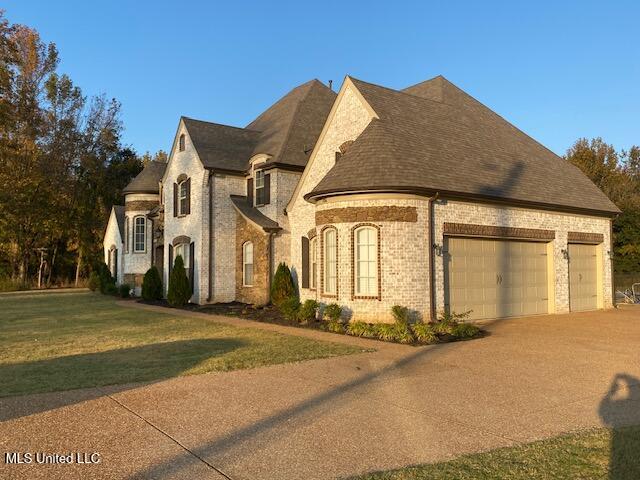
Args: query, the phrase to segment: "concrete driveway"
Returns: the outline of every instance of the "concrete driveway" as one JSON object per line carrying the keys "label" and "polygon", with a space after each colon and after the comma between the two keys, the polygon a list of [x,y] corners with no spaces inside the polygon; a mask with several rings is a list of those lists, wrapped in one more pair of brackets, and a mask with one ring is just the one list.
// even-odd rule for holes
{"label": "concrete driveway", "polygon": [[133,385],[0,399],[0,452],[99,452],[101,461],[96,465],[5,465],[0,458],[0,478],[303,479],[326,479],[450,458],[461,454],[512,445],[596,425],[640,424],[640,310],[631,307],[614,311],[502,320],[486,326],[492,334],[480,340],[419,348],[379,344],[378,352],[242,371],[178,378],[146,385]]}

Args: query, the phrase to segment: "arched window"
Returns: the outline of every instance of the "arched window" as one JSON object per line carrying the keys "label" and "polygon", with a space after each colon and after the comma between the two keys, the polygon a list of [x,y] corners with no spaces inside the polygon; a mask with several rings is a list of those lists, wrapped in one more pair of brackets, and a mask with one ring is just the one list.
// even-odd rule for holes
{"label": "arched window", "polygon": [[315,237],[310,240],[310,271],[311,277],[310,281],[311,289],[316,289],[317,281],[317,237]]}
{"label": "arched window", "polygon": [[179,138],[179,151],[184,151],[185,149],[185,135],[183,134],[181,134]]}
{"label": "arched window", "polygon": [[247,242],[243,244],[243,286],[253,286],[253,242]]}
{"label": "arched window", "polygon": [[337,231],[333,227],[325,230],[323,234],[324,252],[324,294],[337,295]]}
{"label": "arched window", "polygon": [[124,247],[125,253],[129,253],[130,236],[129,217],[125,217],[125,224],[124,243]]}
{"label": "arched window", "polygon": [[146,248],[146,218],[143,216],[138,216],[134,218],[134,252],[140,253],[141,252],[145,252]]}
{"label": "arched window", "polygon": [[355,276],[354,280],[355,286],[354,292],[356,296],[378,297],[378,231],[375,227],[369,226],[364,226],[356,229],[354,233],[354,264]]}

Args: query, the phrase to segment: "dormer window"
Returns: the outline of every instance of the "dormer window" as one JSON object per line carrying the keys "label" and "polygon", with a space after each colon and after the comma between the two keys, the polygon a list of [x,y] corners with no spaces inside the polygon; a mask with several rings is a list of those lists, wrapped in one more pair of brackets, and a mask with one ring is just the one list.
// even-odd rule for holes
{"label": "dormer window", "polygon": [[185,135],[183,134],[181,134],[179,138],[179,151],[184,151],[185,149]]}

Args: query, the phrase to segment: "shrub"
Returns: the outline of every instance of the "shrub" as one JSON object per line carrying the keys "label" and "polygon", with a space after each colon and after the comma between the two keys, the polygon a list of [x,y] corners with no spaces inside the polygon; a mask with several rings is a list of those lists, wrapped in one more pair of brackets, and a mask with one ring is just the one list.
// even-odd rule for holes
{"label": "shrub", "polygon": [[143,281],[142,288],[142,298],[148,301],[158,300],[162,299],[162,281],[157,267],[152,266],[145,274]]}
{"label": "shrub", "polygon": [[104,262],[101,262],[96,265],[96,269],[93,271],[96,271],[98,275],[100,280],[100,284],[99,288],[101,293],[106,294],[112,294],[113,290],[112,285],[115,289],[115,281],[111,275],[110,271],[108,267]]}
{"label": "shrub", "polygon": [[440,334],[451,334],[452,330],[456,324],[454,322],[447,320],[441,320],[431,324],[435,333]]}
{"label": "shrub", "polygon": [[342,307],[334,303],[328,305],[324,308],[323,315],[324,318],[328,318],[331,321],[339,322],[341,318],[342,312]]}
{"label": "shrub", "polygon": [[471,338],[477,335],[480,330],[478,326],[468,323],[460,323],[455,325],[452,329],[451,334],[458,338]]}
{"label": "shrub", "polygon": [[409,322],[409,310],[407,307],[396,305],[391,308],[393,317],[394,317],[396,323],[401,324],[407,325]]}
{"label": "shrub", "polygon": [[316,320],[316,312],[318,308],[318,302],[312,299],[308,299],[303,303],[298,312],[298,321],[305,323],[306,322],[310,322]]}
{"label": "shrub", "polygon": [[95,291],[100,289],[100,277],[97,271],[92,271],[89,277],[88,282],[88,287],[91,291]]}
{"label": "shrub", "polygon": [[130,285],[125,283],[126,284],[121,284],[118,288],[118,292],[120,297],[123,298],[129,298],[131,289]]}
{"label": "shrub", "polygon": [[345,333],[345,325],[339,320],[330,319],[326,324],[326,327],[328,331],[336,333],[341,333],[341,334]]}
{"label": "shrub", "polygon": [[394,341],[396,337],[396,333],[395,324],[381,323],[375,325],[376,336],[381,340],[386,341]]}
{"label": "shrub", "polygon": [[408,323],[397,322],[393,325],[394,329],[394,340],[400,343],[406,344],[414,342],[414,338],[412,332],[409,327]]}
{"label": "shrub", "polygon": [[0,276],[0,292],[21,291],[25,290],[29,290],[31,287],[30,283],[26,280],[14,279],[8,276]]}
{"label": "shrub", "polygon": [[412,325],[413,335],[419,342],[428,344],[437,343],[438,338],[434,329],[433,324],[425,323],[421,322]]}
{"label": "shrub", "polygon": [[178,255],[175,259],[173,268],[170,275],[168,292],[167,297],[168,303],[173,306],[183,306],[188,302],[192,294],[190,283],[185,270],[182,256]]}
{"label": "shrub", "polygon": [[462,322],[466,320],[473,311],[471,310],[461,313],[441,311],[438,316],[438,321],[440,322],[453,323]]}
{"label": "shrub", "polygon": [[349,323],[346,328],[346,333],[350,335],[368,338],[375,338],[377,334],[375,326],[365,322],[358,321]]}
{"label": "shrub", "polygon": [[281,262],[278,266],[272,282],[270,295],[272,303],[277,306],[279,306],[285,301],[291,297],[297,297],[290,270],[285,263]]}
{"label": "shrub", "polygon": [[279,307],[280,311],[287,320],[292,321],[297,320],[300,307],[300,303],[296,296],[292,296],[282,302]]}
{"label": "shrub", "polygon": [[118,293],[118,287],[114,284],[116,283],[108,283],[104,289],[104,293],[108,295],[117,295]]}

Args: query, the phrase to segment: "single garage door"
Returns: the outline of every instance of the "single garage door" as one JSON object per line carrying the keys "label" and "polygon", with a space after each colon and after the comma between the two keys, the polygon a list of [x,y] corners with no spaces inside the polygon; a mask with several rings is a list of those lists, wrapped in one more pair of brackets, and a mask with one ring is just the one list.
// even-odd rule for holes
{"label": "single garage door", "polygon": [[548,313],[547,256],[546,243],[503,240],[450,237],[446,239],[447,247],[445,271],[445,299],[450,311],[459,313],[471,310],[470,319],[495,318]]}
{"label": "single garage door", "polygon": [[597,267],[596,246],[583,244],[568,244],[569,260],[569,287],[570,307],[571,311],[578,311],[593,310],[597,309]]}

